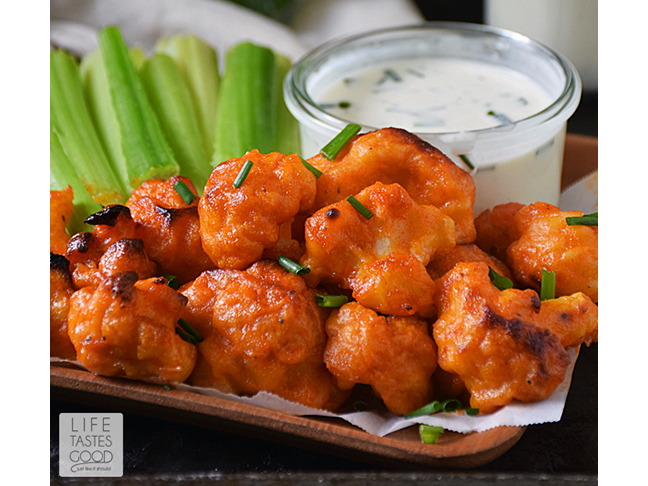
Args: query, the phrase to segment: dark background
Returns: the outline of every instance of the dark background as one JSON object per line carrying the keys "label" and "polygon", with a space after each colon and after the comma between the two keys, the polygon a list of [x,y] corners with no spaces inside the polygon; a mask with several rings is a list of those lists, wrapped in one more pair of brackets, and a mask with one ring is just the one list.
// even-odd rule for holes
{"label": "dark background", "polygon": [[[222,432],[160,418],[154,418],[129,412],[125,404],[111,404],[105,408],[90,406],[84,397],[72,397],[53,388],[50,409],[50,475],[53,484],[154,484],[204,484],[211,481],[232,484],[317,484],[330,485],[362,484],[369,481],[379,484],[412,484],[416,483],[528,485],[535,484],[596,484],[598,469],[598,347],[595,343],[589,348],[583,348],[575,368],[572,384],[562,420],[558,423],[530,426],[516,445],[502,456],[487,465],[472,470],[425,470],[414,466],[404,473],[310,450]],[[76,481],[58,477],[58,415],[64,412],[94,412],[117,411],[124,413],[124,478],[120,481],[116,479],[87,479]],[[417,4],[426,19],[483,22],[482,0],[443,1],[417,0]],[[578,109],[568,123],[568,132],[598,136],[598,93],[585,93]],[[288,14],[290,0],[267,2],[260,0],[241,0],[237,3],[247,4],[278,19]]]}

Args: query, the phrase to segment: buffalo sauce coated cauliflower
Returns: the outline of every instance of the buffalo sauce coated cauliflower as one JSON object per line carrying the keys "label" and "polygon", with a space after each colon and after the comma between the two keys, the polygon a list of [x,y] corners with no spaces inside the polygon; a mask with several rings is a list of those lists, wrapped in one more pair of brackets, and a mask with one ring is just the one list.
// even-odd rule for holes
{"label": "buffalo sauce coated cauliflower", "polygon": [[582,294],[566,298],[542,302],[535,291],[511,289],[500,291],[490,282],[488,266],[481,262],[459,263],[440,279],[437,297],[439,317],[433,326],[433,335],[438,347],[439,365],[442,369],[459,377],[464,383],[470,395],[470,405],[486,413],[491,412],[515,399],[525,402],[535,402],[549,397],[563,380],[570,361],[565,346],[573,346],[594,341],[597,336],[597,307]]}
{"label": "buffalo sauce coated cauliflower", "polygon": [[58,191],[50,191],[50,252],[60,255],[64,255],[66,250],[67,243],[70,237],[67,232],[66,226],[72,216],[73,208],[73,191],[71,186],[67,186],[66,190]]}
{"label": "buffalo sauce coated cauliflower", "polygon": [[562,211],[557,207],[547,203],[535,203],[518,210],[514,216],[515,240],[506,248],[507,260],[518,282],[535,289],[540,290],[543,268],[551,272],[555,272],[556,278],[555,292],[557,296],[569,295],[580,291],[598,303],[598,226],[568,225],[566,218],[584,216],[581,211]]}
{"label": "buffalo sauce coated cauliflower", "polygon": [[[198,195],[191,181],[187,178],[178,176],[165,180],[156,179],[143,182],[132,194],[126,203],[133,219],[137,224],[137,235],[143,242],[148,254],[159,266],[162,273],[175,276],[179,283],[185,283],[198,276],[202,271],[215,268],[214,264],[202,248],[198,210]],[[174,187],[178,183],[184,183],[195,199],[187,203]]]}
{"label": "buffalo sauce coated cauliflower", "polygon": [[139,281],[135,272],[126,272],[107,278],[96,288],[86,287],[74,293],[71,299],[68,320],[68,331],[70,339],[76,350],[78,360],[89,370],[99,375],[120,377],[157,383],[180,383],[186,380],[195,365],[197,353],[195,346],[183,340],[175,331],[183,309],[187,302],[185,297],[167,285],[165,278],[152,278]]}
{"label": "buffalo sauce coated cauliflower", "polygon": [[[199,204],[200,230],[204,249],[219,268],[243,269],[262,258],[266,249],[271,251],[280,244],[291,249],[286,256],[299,259],[299,245],[291,245],[290,229],[294,216],[309,211],[314,201],[316,189],[315,177],[303,164],[298,155],[284,155],[276,152],[264,155],[255,149],[238,159],[232,159],[222,162],[212,171]],[[238,187],[233,187],[247,160],[253,164],[249,172]]]}
{"label": "buffalo sauce coated cauliflower", "polygon": [[357,194],[357,200],[374,215],[368,219],[345,200],[320,209],[307,220],[305,225],[306,251],[300,263],[312,271],[304,277],[313,286],[320,282],[338,284],[344,288],[353,290],[353,297],[361,304],[384,314],[404,316],[418,314],[425,317],[433,314],[434,283],[425,268],[436,251],[452,249],[455,244],[455,225],[452,219],[435,207],[416,204],[401,185],[376,183]]}
{"label": "buffalo sauce coated cauliflower", "polygon": [[428,333],[428,324],[423,320],[413,317],[381,316],[355,302],[351,302],[334,311],[326,321],[326,331],[329,337],[324,356],[325,363],[341,388],[349,389],[357,383],[370,385],[375,393],[381,397],[387,409],[395,414],[406,414],[423,406],[432,400],[433,390],[431,378],[437,366],[436,345]]}
{"label": "buffalo sauce coated cauliflower", "polygon": [[456,238],[458,244],[474,242],[475,236],[473,206],[475,199],[475,186],[471,175],[459,167],[440,151],[413,134],[398,128],[385,128],[357,136],[340,152],[334,161],[330,161],[320,154],[310,158],[308,162],[324,173],[317,179],[317,196],[314,208],[319,209],[345,199],[360,192],[366,187],[378,182],[401,185],[418,204],[435,206],[456,222]]}
{"label": "buffalo sauce coated cauliflower", "polygon": [[349,394],[334,386],[333,378],[324,365],[323,356],[326,339],[324,328],[326,312],[316,304],[314,291],[308,288],[301,277],[287,272],[274,262],[261,260],[245,270],[221,269],[205,272],[194,281],[179,290],[189,299],[184,318],[205,338],[198,346],[199,352],[198,362],[189,382],[194,385],[215,388],[225,392],[249,395],[262,391],[267,391],[292,401],[314,408],[337,409]]}
{"label": "buffalo sauce coated cauliflower", "polygon": [[72,280],[69,270],[69,262],[65,257],[51,252],[50,255],[50,356],[71,359],[75,359],[75,350],[69,339],[67,321],[70,299],[74,291]]}

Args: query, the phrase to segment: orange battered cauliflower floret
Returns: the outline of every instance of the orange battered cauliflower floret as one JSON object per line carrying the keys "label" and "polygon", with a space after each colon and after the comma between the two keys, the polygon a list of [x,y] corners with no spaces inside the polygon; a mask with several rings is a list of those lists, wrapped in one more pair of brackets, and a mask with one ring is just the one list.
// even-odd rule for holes
{"label": "orange battered cauliflower floret", "polygon": [[255,263],[246,270],[222,269],[205,272],[194,281],[179,290],[189,299],[184,318],[205,338],[199,345],[199,359],[190,380],[193,385],[215,388],[227,393],[253,395],[261,391],[266,391],[295,402],[314,408],[337,409],[349,394],[337,388],[323,361],[323,354],[326,341],[324,326],[326,311],[316,304],[314,291],[308,288],[303,279],[284,270],[275,262],[264,260]]}
{"label": "orange battered cauliflower floret", "polygon": [[134,272],[125,272],[107,278],[97,287],[87,287],[78,291],[72,296],[68,318],[68,333],[76,351],[78,360],[90,371],[103,376],[123,377],[157,383],[180,383],[185,381],[192,371],[197,357],[196,347],[182,339],[176,332],[177,323],[187,302],[186,297],[169,287],[164,277],[139,280]]}
{"label": "orange battered cauliflower floret", "polygon": [[368,220],[346,200],[322,208],[306,221],[306,251],[300,263],[312,270],[305,277],[312,287],[320,282],[336,284],[353,291],[353,297],[361,304],[383,314],[404,316],[418,314],[424,317],[433,315],[434,284],[425,267],[437,251],[452,249],[455,244],[455,225],[452,219],[435,207],[418,205],[400,185],[376,183],[358,194],[356,199],[374,215]]}
{"label": "orange battered cauliflower floret", "polygon": [[330,161],[320,154],[310,158],[308,162],[324,173],[317,179],[317,196],[314,208],[319,209],[345,199],[350,195],[354,195],[376,182],[387,184],[399,183],[419,205],[434,205],[456,222],[456,239],[458,244],[474,242],[475,236],[473,206],[475,199],[475,186],[471,175],[455,164],[440,151],[415,135],[404,130],[395,128],[385,128],[357,136],[345,146],[334,161]]}
{"label": "orange battered cauliflower floret", "polygon": [[[243,269],[264,257],[265,250],[275,250],[279,243],[283,250],[289,258],[298,259],[301,251],[297,244],[292,244],[290,229],[295,216],[310,210],[315,198],[316,187],[315,176],[307,169],[297,155],[285,155],[275,152],[265,155],[254,149],[240,158],[224,161],[215,168],[210,176],[199,204],[200,230],[204,249],[219,268]],[[233,186],[246,161],[251,161],[254,165],[239,188]]]}
{"label": "orange battered cauliflower floret", "polygon": [[394,414],[403,415],[418,409],[431,401],[433,396],[432,376],[437,366],[436,345],[428,333],[428,326],[425,321],[414,317],[381,316],[355,302],[351,302],[334,311],[326,322],[326,331],[329,337],[324,356],[326,366],[335,377],[338,385],[344,389],[349,389],[358,383],[370,385],[375,393],[381,397],[387,409]]}
{"label": "orange battered cauliflower floret", "polygon": [[69,303],[74,290],[71,276],[69,272],[69,261],[64,257],[54,253],[50,253],[50,356],[68,359],[75,359],[75,351],[68,335],[68,330],[67,321],[69,310]]}
{"label": "orange battered cauliflower floret", "polygon": [[563,380],[570,361],[565,346],[575,346],[595,340],[597,336],[597,307],[581,293],[571,297],[541,302],[535,291],[511,289],[500,291],[490,281],[488,267],[485,263],[460,263],[441,279],[437,299],[439,317],[433,326],[433,335],[438,348],[439,366],[446,371],[454,374],[462,380],[470,394],[470,405],[486,413],[491,412],[515,399],[525,402],[534,402],[548,398]]}
{"label": "orange battered cauliflower floret", "polygon": [[72,215],[73,209],[73,191],[71,186],[67,186],[66,190],[58,191],[50,191],[50,252],[60,255],[65,255],[67,242],[70,237],[67,232],[66,227]]}

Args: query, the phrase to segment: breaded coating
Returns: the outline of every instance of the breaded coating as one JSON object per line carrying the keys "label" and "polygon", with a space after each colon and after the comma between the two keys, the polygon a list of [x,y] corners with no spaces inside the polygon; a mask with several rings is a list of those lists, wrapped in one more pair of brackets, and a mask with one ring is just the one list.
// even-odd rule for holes
{"label": "breaded coating", "polygon": [[67,232],[66,227],[71,217],[73,210],[73,191],[71,186],[67,186],[66,190],[58,191],[50,191],[50,252],[60,255],[65,255],[66,247],[68,241],[70,237]]}
{"label": "breaded coating", "polygon": [[387,409],[394,414],[403,415],[418,409],[431,401],[433,396],[432,376],[437,367],[437,352],[435,343],[428,333],[428,326],[425,321],[414,317],[381,316],[355,302],[351,302],[334,311],[326,321],[326,332],[329,337],[324,356],[325,363],[341,388],[349,389],[358,383],[370,385],[375,393],[381,397]]}
{"label": "breaded coating", "polygon": [[312,271],[304,277],[312,287],[322,282],[337,284],[344,288],[353,290],[353,297],[361,304],[383,314],[404,316],[417,314],[424,317],[434,315],[434,284],[425,267],[437,251],[452,249],[455,244],[455,225],[452,219],[433,206],[418,205],[400,185],[376,183],[360,192],[355,198],[374,215],[368,220],[346,200],[335,203],[321,209],[308,218],[305,225],[306,251],[300,263]]}
{"label": "breaded coating", "polygon": [[215,388],[228,393],[252,395],[263,390],[312,408],[336,410],[350,394],[334,386],[333,378],[324,365],[323,356],[326,339],[324,324],[327,312],[316,304],[314,290],[308,288],[303,279],[284,270],[275,262],[264,260],[255,263],[246,270],[221,269],[204,272],[195,280],[179,289],[189,300],[184,317],[205,339],[199,345],[199,358],[194,372],[189,379],[192,385]]}
{"label": "breaded coating", "polygon": [[[587,312],[582,313],[582,302],[579,297],[556,304],[541,303],[536,291],[512,289],[500,291],[490,282],[488,267],[485,263],[460,263],[440,280],[437,298],[439,317],[433,326],[433,335],[438,347],[439,367],[458,376],[464,383],[470,394],[470,404],[486,414],[516,399],[525,402],[534,402],[548,398],[563,380],[570,361],[561,340],[574,342],[590,340]],[[561,328],[560,336],[553,333]]]}
{"label": "breaded coating", "polygon": [[475,243],[479,247],[485,252],[494,256],[502,261],[507,261],[506,249],[516,238],[515,234],[514,219],[515,215],[524,205],[515,202],[495,206],[493,209],[484,210],[475,220],[475,224],[477,235]]}
{"label": "breaded coating", "polygon": [[69,261],[63,256],[50,252],[50,356],[68,359],[74,359],[76,355],[74,348],[68,336],[67,324],[67,320],[69,309],[69,302],[71,297],[74,292],[71,276],[69,272]]}
{"label": "breaded coating", "polygon": [[427,270],[431,277],[436,280],[441,277],[458,263],[463,262],[481,262],[485,263],[499,274],[513,280],[513,274],[503,262],[487,253],[474,244],[456,245],[452,250],[440,254],[434,257],[427,266]]}
{"label": "breaded coating", "polygon": [[376,182],[387,184],[399,183],[419,205],[434,205],[455,221],[457,244],[470,243],[475,240],[473,205],[475,201],[475,186],[471,175],[455,164],[440,151],[415,135],[404,130],[395,128],[384,128],[357,136],[340,152],[334,161],[329,161],[320,154],[310,158],[308,162],[324,173],[317,179],[317,196],[314,209],[325,207],[354,195]]}
{"label": "breaded coating", "polygon": [[[176,276],[178,282],[182,284],[196,278],[202,271],[216,268],[214,264],[202,248],[198,210],[198,194],[190,179],[177,176],[164,180],[156,179],[143,182],[132,194],[126,203],[133,219],[138,225],[137,234],[142,240],[148,254],[159,266],[163,274]],[[173,187],[177,182],[183,182],[196,198],[188,204]]]}
{"label": "breaded coating", "polygon": [[140,279],[146,279],[160,274],[158,267],[149,257],[141,239],[134,237],[138,234],[137,225],[131,218],[129,209],[125,206],[113,205],[105,208],[101,211],[90,216],[86,221],[94,225],[93,231],[78,233],[69,240],[67,245],[66,256],[70,263],[70,269],[75,289],[99,285],[104,278],[122,272],[135,271]]}
{"label": "breaded coating", "polygon": [[184,382],[193,370],[197,355],[196,347],[182,339],[175,330],[187,301],[184,296],[167,285],[165,278],[152,278],[139,281],[135,272],[126,272],[107,278],[96,288],[86,287],[78,291],[72,296],[68,321],[68,333],[77,353],[78,360],[90,371],[102,376],[125,377],[131,379],[163,384]]}
{"label": "breaded coating", "polygon": [[[213,171],[205,187],[204,194],[199,203],[200,229],[204,249],[219,268],[244,269],[264,256],[264,252],[277,246],[282,236],[284,241],[289,239],[286,233],[296,215],[310,211],[315,198],[316,187],[315,176],[306,169],[298,155],[285,155],[275,152],[263,155],[256,148],[240,158],[223,161]],[[251,170],[238,189],[233,185],[247,160],[253,163]]]}
{"label": "breaded coating", "polygon": [[535,203],[520,209],[515,215],[514,220],[516,238],[507,249],[507,261],[514,274],[516,281],[538,291],[540,290],[543,268],[556,274],[555,296],[563,296],[582,292],[594,301],[598,303],[598,226],[589,226],[581,225],[569,226],[566,221],[567,217],[584,216],[581,211],[561,211],[558,207],[545,203]]}

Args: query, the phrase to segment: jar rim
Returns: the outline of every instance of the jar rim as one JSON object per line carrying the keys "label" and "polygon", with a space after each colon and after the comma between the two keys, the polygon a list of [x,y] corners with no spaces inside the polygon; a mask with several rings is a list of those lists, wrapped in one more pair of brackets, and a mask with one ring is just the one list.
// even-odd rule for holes
{"label": "jar rim", "polygon": [[[522,119],[494,127],[476,129],[429,133],[440,137],[455,134],[471,134],[477,137],[487,136],[492,133],[510,132],[514,127],[516,132],[536,127],[561,115],[559,122],[563,123],[573,114],[580,100],[582,89],[581,79],[574,65],[563,55],[547,46],[524,35],[506,29],[474,23],[447,21],[430,21],[419,24],[375,30],[352,36],[333,40],[323,44],[308,53],[295,63],[286,77],[284,85],[285,98],[289,109],[299,121],[319,125],[328,128],[340,129],[350,122],[325,111],[313,100],[306,88],[309,75],[327,59],[337,54],[341,54],[351,48],[373,40],[394,36],[411,34],[413,39],[437,35],[461,34],[502,40],[512,45],[524,46],[535,51],[560,67],[561,73],[564,77],[564,88],[551,104],[534,114]],[[364,125],[369,129],[382,128]]]}

